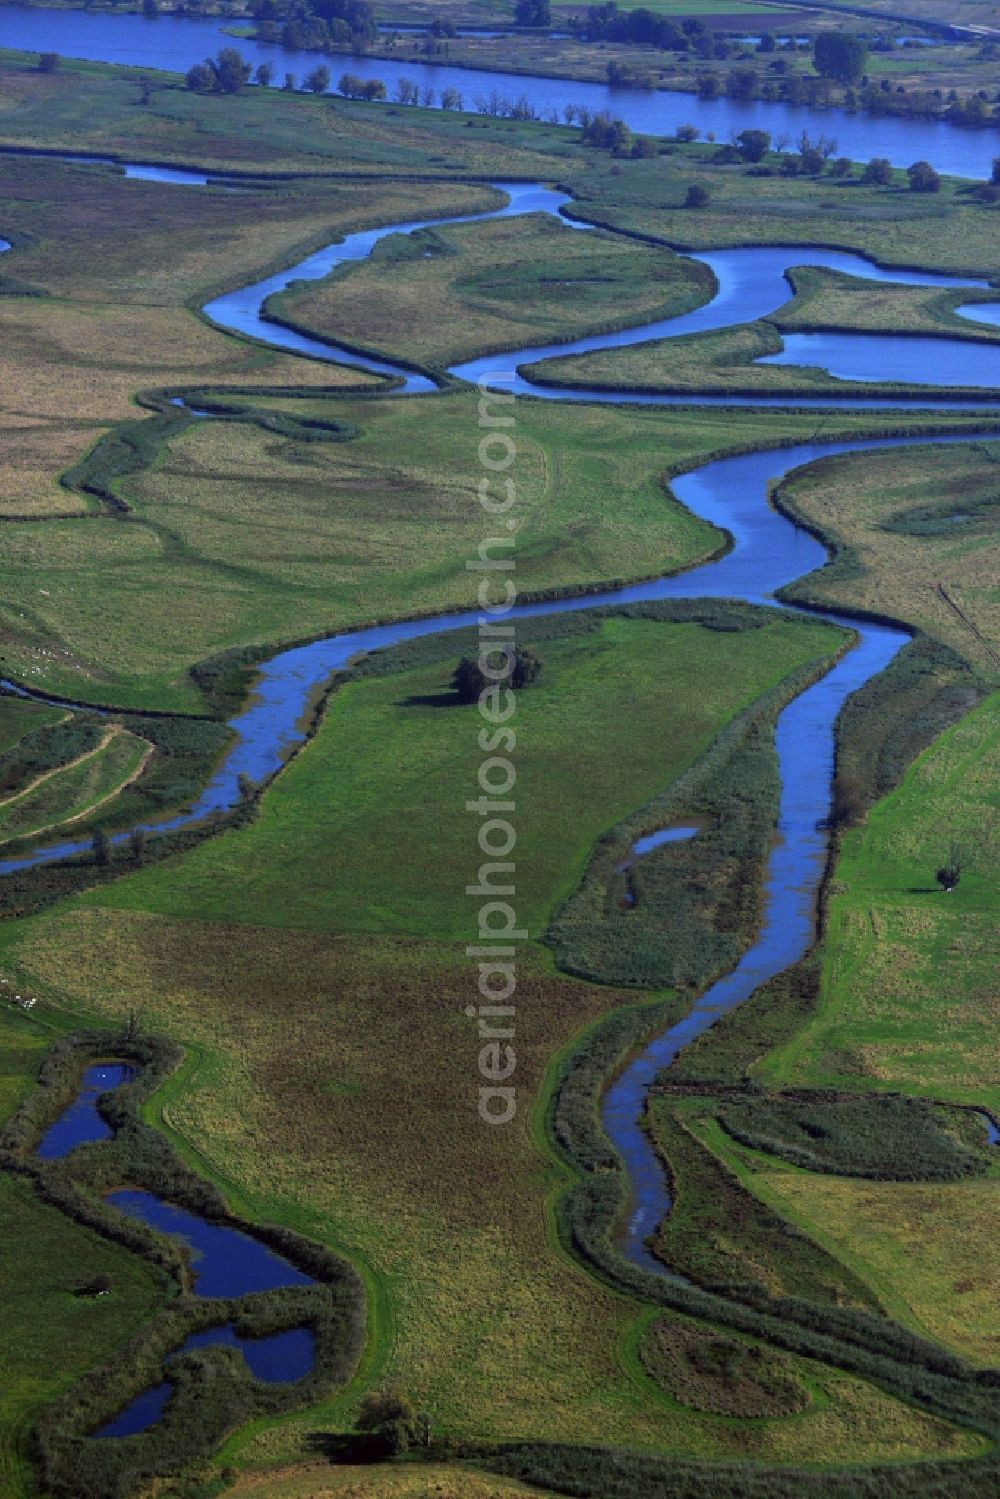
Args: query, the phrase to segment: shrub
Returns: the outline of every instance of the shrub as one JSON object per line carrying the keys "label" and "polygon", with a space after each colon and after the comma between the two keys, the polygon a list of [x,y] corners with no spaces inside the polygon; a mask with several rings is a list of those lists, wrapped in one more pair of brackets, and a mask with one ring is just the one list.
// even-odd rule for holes
{"label": "shrub", "polygon": [[698,183],[693,183],[688,186],[684,204],[686,208],[699,210],[707,207],[710,202],[710,193],[707,187]]}
{"label": "shrub", "polygon": [[864,184],[884,186],[891,184],[893,173],[891,163],[887,158],[877,158],[870,159],[863,172],[861,180]]}
{"label": "shrub", "polygon": [[929,162],[921,160],[913,164],[907,169],[910,191],[924,193],[936,193],[940,190],[941,180],[939,175]]}

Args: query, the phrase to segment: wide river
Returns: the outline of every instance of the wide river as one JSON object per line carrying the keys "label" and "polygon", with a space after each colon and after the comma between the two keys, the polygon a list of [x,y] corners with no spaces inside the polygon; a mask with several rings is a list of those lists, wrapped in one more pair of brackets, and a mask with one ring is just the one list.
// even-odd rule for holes
{"label": "wide river", "polygon": [[[846,698],[889,664],[910,637],[905,631],[830,614],[826,618],[857,631],[859,641],[824,677],[793,700],[778,717],[777,744],[782,780],[778,835],[765,872],[765,905],[761,931],[735,970],[707,989],[683,1020],[653,1041],[609,1088],[602,1111],[606,1127],[628,1168],[633,1191],[632,1212],[622,1231],[623,1248],[639,1265],[664,1274],[644,1242],[671,1207],[667,1179],[642,1126],[648,1087],[683,1046],[806,952],[814,937],[816,891],[829,848],[824,824],[830,808],[835,721]],[[667,598],[732,597],[778,609],[774,591],[823,565],[828,555],[822,544],[779,514],[769,503],[769,484],[793,469],[829,455],[927,442],[917,437],[796,443],[779,450],[715,459],[673,480],[673,492],[693,513],[728,533],[733,544],[725,556],[691,571],[585,596],[520,605],[511,611],[515,619]],[[478,613],[471,611],[347,632],[281,652],[263,664],[253,698],[233,721],[234,745],[195,807],[157,827],[177,827],[238,804],[243,774],[257,783],[278,769],[304,734],[302,723],[314,698],[354,657],[418,637],[477,626]],[[591,347],[612,347],[727,326],[775,309],[790,293],[783,272],[791,264],[830,266],[870,279],[940,287],[983,287],[984,282],[925,273],[885,271],[859,256],[816,250],[775,248],[705,253],[718,282],[716,296],[692,314],[620,333],[456,365],[451,374],[554,400],[606,400],[589,390],[534,387],[516,369],[521,363]],[[385,235],[421,227],[410,223],[354,235],[280,274],[216,299],[204,309],[217,324],[319,359],[337,359],[398,374],[404,381],[395,398],[435,399],[432,381],[381,360],[366,360],[268,321],[265,300],[291,281],[327,275],[341,263],[367,256]],[[1000,441],[1000,420],[995,411],[994,346],[964,342],[963,384],[983,388],[981,433]],[[505,207],[476,219],[530,212],[560,213],[568,200],[542,184],[500,184],[509,197]],[[85,851],[87,842],[75,840],[0,864],[0,873]],[[906,338],[864,339],[871,370],[877,374],[879,348],[891,378]],[[913,395],[894,398],[893,409],[970,409],[968,402],[936,393],[931,399]],[[831,395],[811,402],[833,410],[886,406],[885,400]],[[175,181],[163,191],[197,191],[205,176],[192,172],[187,186]],[[132,164],[128,175],[154,177],[155,171]],[[645,396],[645,404],[669,404],[676,398]],[[967,433],[934,442],[967,442]],[[730,404],[756,404],[731,397]]]}
{"label": "wide river", "polygon": [[30,51],[53,50],[70,57],[182,72],[226,46],[235,45],[254,67],[265,61],[274,65],[278,85],[288,71],[300,79],[320,62],[328,64],[335,84],[342,71],[384,81],[391,96],[400,77],[410,79],[439,96],[443,88],[458,88],[470,109],[477,96],[489,96],[493,90],[512,98],[527,95],[540,114],[555,111],[561,120],[566,104],[582,104],[595,113],[606,109],[638,131],[659,135],[673,134],[679,124],[691,122],[725,142],[732,131],[758,127],[796,140],[803,129],[836,137],[840,153],[860,161],[882,155],[899,167],[923,158],[943,172],[970,178],[989,177],[993,155],[1000,153],[1000,132],[995,128],[970,130],[931,120],[906,120],[756,101],[702,100],[691,94],[629,90],[596,83],[463,68],[437,63],[303,52],[231,37],[222,20],[167,16],[152,21],[140,15],[4,6],[0,9],[0,46]]}

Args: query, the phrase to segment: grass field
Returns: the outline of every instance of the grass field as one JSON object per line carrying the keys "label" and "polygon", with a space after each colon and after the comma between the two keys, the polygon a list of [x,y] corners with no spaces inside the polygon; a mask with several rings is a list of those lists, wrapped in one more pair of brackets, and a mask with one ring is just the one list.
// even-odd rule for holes
{"label": "grass field", "polygon": [[872,396],[880,391],[879,383],[837,379],[818,367],[756,365],[754,361],[782,350],[780,331],[837,331],[926,333],[995,343],[996,331],[953,315],[953,307],[971,300],[991,300],[988,293],[938,291],[876,283],[812,267],[801,267],[793,272],[788,302],[768,319],[710,333],[654,341],[629,348],[544,360],[527,368],[528,376],[553,385],[595,385],[600,388],[722,393],[726,392],[853,395]]}
{"label": "grass field", "polygon": [[464,114],[371,105],[274,90],[245,89],[238,95],[207,99],[186,89],[180,76],[159,75],[148,105],[137,109],[141,72],[64,59],[57,73],[43,75],[20,54],[0,52],[0,145],[116,155],[120,158],[205,166],[250,175],[293,172],[314,175],[343,172],[388,177],[415,173],[425,177],[556,176],[578,133],[568,128],[541,132],[531,123],[484,119],[468,131]]}
{"label": "grass field", "polygon": [[57,724],[67,716],[65,710],[41,703],[28,701],[11,696],[0,695],[0,754],[5,753],[19,743],[25,735],[37,729]]}
{"label": "grass field", "polygon": [[656,1235],[655,1250],[668,1266],[705,1284],[756,1284],[776,1296],[802,1295],[815,1302],[870,1307],[875,1303],[871,1292],[855,1274],[808,1237],[790,1232],[787,1215],[763,1207],[717,1155],[705,1148],[698,1129],[705,1108],[697,1101],[663,1097],[653,1100],[648,1119],[658,1151],[669,1164],[675,1201],[671,1213]]}
{"label": "grass field", "polygon": [[705,267],[620,236],[571,228],[549,216],[532,215],[478,224],[460,225],[384,240],[372,256],[324,282],[271,299],[270,309],[315,332],[440,370],[463,358],[678,315],[711,298],[713,281]]}
{"label": "grass field", "polygon": [[[919,757],[898,789],[871,811],[866,825],[847,834],[836,867],[824,944],[821,1002],[813,1018],[785,1045],[773,1052],[755,1071],[768,1081],[890,1088],[972,1104],[1000,1108],[996,1044],[995,939],[997,908],[994,856],[997,838],[1000,699],[996,694]],[[961,847],[968,864],[957,891],[945,895],[935,884],[934,874],[954,843]]]}
{"label": "grass field", "polygon": [[782,340],[771,322],[755,322],[720,331],[651,341],[628,348],[542,360],[524,368],[527,377],[548,385],[590,386],[606,390],[688,392],[692,401],[705,394],[785,395],[792,405],[796,396],[829,395],[835,399],[854,395],[870,398],[887,389],[919,392],[920,387],[884,386],[835,378],[817,365],[758,365],[754,361],[781,352]]}
{"label": "grass field", "polygon": [[954,306],[981,300],[994,300],[994,294],[955,290],[939,290],[874,282],[815,267],[803,267],[793,272],[794,298],[767,321],[782,329],[843,329],[871,332],[896,332],[944,334],[951,338],[970,338],[996,342],[997,330],[954,315]]}
{"label": "grass field", "polygon": [[[0,1488],[11,1497],[35,1493],[27,1447],[28,1430],[42,1408],[57,1395],[70,1387],[82,1372],[112,1352],[154,1309],[160,1297],[154,1274],[134,1256],[69,1221],[57,1210],[38,1201],[29,1185],[5,1175],[0,1176],[0,1308],[4,1329],[4,1376],[0,1399]],[[110,1274],[114,1285],[110,1294],[99,1298],[76,1296],[75,1289],[99,1274]],[[5,1069],[12,1059],[5,1049]]]}
{"label": "grass field", "polygon": [[[161,1097],[156,1115],[193,1160],[223,1183],[232,1204],[345,1248],[367,1264],[375,1337],[365,1378],[400,1383],[433,1412],[437,1430],[470,1436],[602,1439],[711,1457],[752,1453],[757,1460],[822,1462],[972,1452],[977,1442],[852,1378],[822,1374],[827,1397],[796,1418],[758,1423],[701,1415],[664,1397],[624,1355],[636,1317],[635,1305],[603,1288],[555,1249],[544,1203],[560,1179],[532,1126],[547,1061],[587,1021],[606,1011],[617,995],[553,976],[544,957],[526,947],[519,964],[518,1083],[522,1108],[508,1130],[488,1130],[476,1121],[475,1027],[461,1015],[470,995],[469,964],[459,948],[387,939],[354,939],[275,928],[232,927],[120,912],[65,911],[22,928],[17,953],[46,991],[110,1016],[138,1003],[149,1023],[194,1045],[192,1066]],[[230,1442],[220,1460],[263,1465],[302,1458],[317,1424],[343,1427],[353,1406],[350,1398]],[[467,1050],[470,1069],[442,1062]]]}
{"label": "grass field", "polygon": [[895,1317],[973,1361],[995,1366],[1000,1356],[1000,1322],[993,1293],[997,1268],[996,1235],[998,1181],[994,1180],[938,1185],[863,1182],[840,1179],[815,1180],[795,1171],[770,1170],[758,1158],[748,1180],[758,1194],[840,1258],[872,1287]]}
{"label": "grass field", "polygon": [[470,1468],[433,1463],[422,1463],[402,1467],[398,1465],[334,1466],[324,1463],[311,1466],[303,1465],[272,1473],[249,1474],[241,1478],[232,1490],[233,1496],[252,1496],[256,1499],[425,1499],[432,1495],[439,1499],[519,1499],[544,1492],[534,1487],[526,1487],[515,1480],[479,1473]]}
{"label": "grass field", "polygon": [[[475,836],[464,802],[476,793],[477,710],[457,705],[448,686],[455,659],[449,652],[440,663],[346,686],[335,694],[318,735],[271,789],[253,826],[211,841],[179,863],[168,862],[95,897],[100,904],[181,916],[344,932],[398,932],[458,941],[470,934],[474,903],[462,898]],[[730,718],[798,667],[835,651],[842,637],[825,625],[777,619],[760,629],[727,635],[696,625],[672,625],[636,619],[606,619],[590,634],[541,640],[543,679],[518,699],[517,752],[518,913],[532,935],[541,934],[555,902],[576,884],[596,838],[668,784],[701,753]]]}
{"label": "grass field", "polygon": [[[648,995],[564,977],[538,940],[603,834],[662,792],[762,693],[840,648],[844,634],[819,621],[774,617],[757,629],[712,629],[631,615],[530,625],[545,670],[518,701],[516,1116],[502,1131],[480,1121],[474,898],[464,893],[484,859],[465,801],[477,791],[479,718],[448,691],[461,642],[423,644],[333,693],[315,732],[242,827],[0,928],[0,970],[11,988],[39,999],[29,1015],[0,1005],[0,1108],[11,1108],[34,1083],[44,1041],[75,1018],[140,1021],[185,1045],[186,1059],[145,1113],[245,1216],[292,1227],[351,1256],[369,1291],[369,1343],[352,1386],[314,1409],[235,1432],[217,1458],[242,1469],[240,1493],[515,1498],[518,1484],[439,1468],[315,1469],[318,1433],[349,1429],[364,1389],[400,1384],[445,1437],[609,1443],[702,1459],[817,1466],[979,1453],[983,1441],[846,1374],[793,1362],[809,1403],[786,1390],[785,1413],[713,1408],[702,1378],[642,1365],[651,1314],[564,1252],[554,1210],[570,1170],[556,1155],[546,1112],[557,1061],[601,1018]],[[303,175],[234,194],[125,181],[110,171],[0,156],[0,233],[14,241],[1,288],[0,641],[4,671],[66,695],[188,713],[206,708],[189,668],[233,645],[258,650],[352,625],[470,604],[468,561],[484,535],[474,480],[480,416],[471,390],[400,402],[345,369],[279,356],[208,327],[199,303],[357,227],[495,204],[485,179],[512,175],[575,184],[588,216],[653,236],[654,246],[534,220],[428,233],[287,304],[286,312],[431,367],[466,353],[677,311],[705,295],[669,244],[836,240],[902,260],[975,269],[995,263],[994,218],[948,184],[932,204],[901,191],[749,177],[701,145],[647,160],[612,160],[561,128],[248,90],[234,99],[204,98],[160,79],[142,107],[134,74],[68,63],[53,74],[0,64],[0,141]],[[770,1080],[906,1089],[980,1104],[989,1093],[998,698],[921,756],[898,791],[846,838],[832,889],[820,1008],[758,1068]],[[697,1099],[658,1119],[679,1202],[661,1243],[695,1273],[852,1307],[877,1303],[979,1359],[988,1352],[986,1180],[933,1191],[816,1178],[766,1162],[758,1201],[748,1152],[719,1150]],[[723,539],[675,503],[669,477],[718,454],[812,437],[816,414],[605,408],[519,402],[515,557],[521,594],[647,576],[697,563]],[[993,448],[977,445],[837,468],[823,466],[788,485],[788,498],[858,551],[869,573],[832,570],[822,585],[858,604],[874,598],[991,672]],[[28,1499],[25,1435],[35,1412],[153,1311],[158,1287],[140,1264],[45,1209],[22,1182],[2,1177],[12,1357],[2,1393],[10,1408],[0,1490]],[[193,386],[229,401],[247,420],[192,423],[116,484],[129,515],[103,513],[57,480],[113,424],[140,421],[139,401]],[[0,808],[0,841],[83,812],[126,783],[147,750],[133,722],[42,782],[16,778]],[[216,753],[218,725],[167,722],[150,773],[188,785]],[[948,314],[943,302],[867,297],[850,315],[910,326]],[[928,890],[946,838],[969,843],[968,866],[954,896]],[[0,696],[0,753],[53,718]],[[729,381],[759,328],[691,357]],[[75,1277],[111,1267],[116,1291],[94,1303],[72,1296]],[[807,281],[798,299],[845,317],[845,287]],[[841,418],[844,433],[886,430],[878,412]],[[691,180],[709,183],[708,211],[680,209]],[[340,442],[294,426],[295,417],[343,424]],[[858,1256],[843,1253],[857,1219]]]}
{"label": "grass field", "polygon": [[781,498],[796,515],[821,528],[845,553],[830,567],[793,586],[790,596],[851,606],[900,619],[950,647],[987,677],[996,681],[1000,666],[996,642],[1000,633],[1000,602],[995,585],[1000,555],[997,522],[996,491],[1000,444],[977,441],[954,448],[930,446],[825,459],[790,477],[781,487]]}
{"label": "grass field", "polygon": [[[483,538],[473,462],[479,435],[476,396],[457,393],[406,401],[309,403],[305,412],[359,425],[363,435],[351,442],[301,444],[245,425],[209,423],[190,430],[153,467],[119,486],[141,523],[56,521],[6,524],[0,572],[0,635],[8,671],[50,691],[142,708],[198,709],[202,699],[187,674],[193,664],[229,646],[253,646],[264,654],[287,641],[366,623],[467,606],[473,596],[465,563]],[[681,509],[666,490],[664,479],[717,453],[812,436],[817,426],[811,413],[622,411],[586,405],[521,402],[517,422],[515,562],[521,593],[647,577],[688,565],[716,550],[720,534]],[[851,413],[837,423],[844,431],[884,430],[884,418]],[[899,430],[915,427],[913,418],[899,417]]]}
{"label": "grass field", "polygon": [[[990,207],[972,202],[960,181],[947,179],[940,194],[924,195],[907,192],[905,173],[897,173],[892,186],[879,188],[862,185],[857,177],[844,183],[825,178],[749,177],[746,166],[715,163],[715,147],[676,145],[670,157],[636,162],[612,176],[614,163],[601,156],[574,184],[578,197],[573,211],[594,222],[639,232],[676,248],[700,249],[752,244],[824,245],[864,252],[883,264],[921,267],[987,277],[993,276],[995,222]],[[711,200],[704,210],[683,207],[688,187],[694,181],[707,186]]]}
{"label": "grass field", "polygon": [[[582,1027],[621,1000],[616,992],[557,977],[547,954],[526,945],[518,969],[518,1115],[503,1133],[476,1122],[475,1026],[464,1015],[472,978],[460,944],[469,928],[461,854],[479,856],[459,798],[468,749],[453,720],[466,710],[420,701],[441,694],[449,671],[445,664],[363,681],[336,696],[318,737],[271,790],[237,860],[229,837],[203,847],[216,860],[210,899],[199,851],[5,933],[5,962],[43,994],[108,1016],[139,1006],[149,1026],[186,1040],[192,1064],[163,1092],[154,1115],[194,1159],[224,1183],[233,1204],[341,1245],[367,1264],[375,1334],[367,1378],[395,1378],[432,1409],[442,1430],[472,1435],[584,1438],[594,1433],[648,1447],[788,1461],[970,1450],[966,1440],[852,1379],[823,1375],[828,1396],[788,1421],[729,1423],[676,1406],[623,1356],[636,1310],[566,1261],[553,1245],[545,1204],[560,1179],[535,1124],[549,1062]],[[675,774],[725,718],[793,663],[829,649],[835,639],[825,625],[782,623],[736,635],[638,620],[610,620],[593,634],[541,641],[544,676],[522,699],[518,717],[524,924],[536,928],[600,828]],[[255,1433],[229,1447],[243,1461],[277,1461],[298,1455],[317,1420],[344,1420],[338,1407]],[[608,762],[602,744],[628,714],[628,752]],[[405,823],[384,820],[404,796],[410,810]],[[419,924],[421,941],[394,934]]]}
{"label": "grass field", "polygon": [[149,759],[152,747],[141,738],[112,725],[96,748],[61,767],[47,772],[19,791],[0,800],[0,844],[14,839],[25,838],[77,821],[107,803],[141,774]]}

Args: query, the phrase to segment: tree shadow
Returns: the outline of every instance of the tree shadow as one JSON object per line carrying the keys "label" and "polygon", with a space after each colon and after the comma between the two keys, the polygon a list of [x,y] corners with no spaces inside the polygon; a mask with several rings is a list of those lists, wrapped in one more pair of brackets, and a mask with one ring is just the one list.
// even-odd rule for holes
{"label": "tree shadow", "polygon": [[398,706],[409,707],[424,706],[434,708],[455,708],[463,706],[463,701],[457,692],[449,690],[440,693],[424,694],[414,694],[401,700]]}
{"label": "tree shadow", "polygon": [[386,1442],[371,1433],[343,1433],[315,1431],[307,1435],[305,1444],[308,1449],[333,1463],[362,1465],[384,1461],[387,1453]]}

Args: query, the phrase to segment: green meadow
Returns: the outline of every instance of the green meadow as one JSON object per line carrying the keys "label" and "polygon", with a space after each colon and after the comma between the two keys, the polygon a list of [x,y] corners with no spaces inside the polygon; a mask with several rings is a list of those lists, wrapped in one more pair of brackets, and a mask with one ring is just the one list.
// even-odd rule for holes
{"label": "green meadow", "polygon": [[[200,422],[169,442],[152,466],[117,483],[132,512],[127,523],[112,514],[81,526],[77,520],[8,523],[0,569],[0,622],[7,627],[6,666],[47,690],[133,707],[196,711],[204,704],[189,670],[205,658],[238,646],[266,656],[285,643],[350,627],[468,605],[467,561],[483,539],[474,460],[479,429],[477,397],[460,390],[406,401],[311,397],[305,413],[359,429],[350,441],[306,442],[267,431],[252,422]],[[518,406],[514,561],[521,594],[580,589],[677,570],[712,554],[724,542],[721,534],[683,509],[669,492],[669,476],[718,454],[808,437],[816,430],[814,414],[630,409],[524,401]],[[886,420],[875,414],[845,413],[836,423],[842,432],[884,431]],[[891,419],[894,430],[919,430],[921,418],[902,414]]]}
{"label": "green meadow", "polygon": [[[344,932],[394,932],[459,941],[468,934],[475,903],[461,894],[477,863],[476,823],[464,804],[477,796],[480,717],[476,706],[460,706],[449,688],[455,658],[445,636],[432,664],[347,684],[334,692],[319,731],[267,794],[252,826],[213,839],[178,863],[169,861],[92,897],[97,904],[185,917]],[[824,624],[776,619],[757,629],[725,634],[699,625],[612,618],[538,641],[544,665],[541,680],[520,697],[516,729],[518,908],[520,922],[535,936],[543,929],[555,901],[576,885],[596,838],[663,788],[703,752],[726,722],[797,668],[835,652],[843,635]]]}
{"label": "green meadow", "polygon": [[[998,912],[995,859],[1000,811],[1000,697],[996,693],[920,755],[898,788],[872,810],[863,826],[846,834],[834,870],[824,939],[821,998],[814,1017],[754,1070],[771,1082],[818,1083],[904,1091],[993,1109],[1000,1108],[995,1061],[995,942]],[[956,846],[965,864],[958,888],[948,894],[938,886],[934,873],[948,858]]]}

